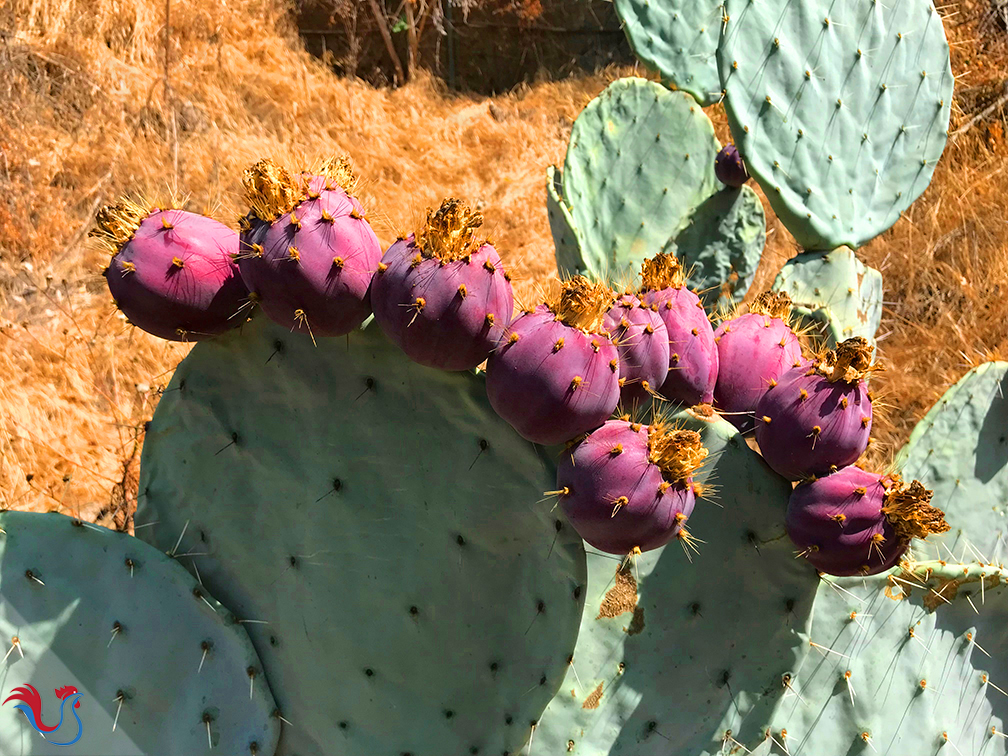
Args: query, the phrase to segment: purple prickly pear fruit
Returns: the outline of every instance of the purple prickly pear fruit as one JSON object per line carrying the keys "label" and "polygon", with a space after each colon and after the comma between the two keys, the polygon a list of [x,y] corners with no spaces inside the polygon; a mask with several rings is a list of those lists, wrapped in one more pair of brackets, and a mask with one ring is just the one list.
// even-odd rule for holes
{"label": "purple prickly pear fruit", "polygon": [[725,185],[735,188],[739,188],[750,178],[739,152],[734,144],[726,144],[719,152],[715,160],[715,176]]}
{"label": "purple prickly pear fruit", "polygon": [[622,406],[631,410],[649,403],[665,379],[669,369],[669,341],[666,327],[658,313],[644,306],[636,296],[628,293],[620,296],[604,317],[603,324],[618,349],[620,365],[620,393]]}
{"label": "purple prickly pear fruit", "polygon": [[541,307],[521,315],[512,322],[505,337],[487,361],[486,392],[493,409],[527,440],[544,445],[563,443],[602,425],[615,409],[620,397],[618,351],[603,327],[603,316],[612,304],[612,293],[604,284],[593,284],[580,275],[571,279]]}
{"label": "purple prickly pear fruit", "polygon": [[790,497],[786,515],[786,530],[801,555],[819,571],[836,576],[871,575],[886,571],[896,565],[908,548],[912,538],[922,538],[950,530],[942,511],[930,505],[932,493],[915,480],[906,486],[898,475],[882,476],[867,472],[855,466],[847,466],[830,475],[799,484]]}
{"label": "purple prickly pear fruit", "polygon": [[221,333],[243,323],[249,295],[233,260],[238,251],[238,234],[214,219],[181,210],[149,208],[125,199],[116,204],[103,207],[97,214],[97,227],[91,233],[114,252],[104,274],[115,303],[131,323],[153,335],[169,340],[196,341]]}
{"label": "purple prickly pear fruit", "polygon": [[424,223],[412,234],[395,242],[386,252],[372,282],[371,301],[376,320],[386,335],[412,359],[420,364],[448,371],[469,370],[479,365],[499,342],[511,320],[514,304],[510,280],[494,247],[475,235],[483,221],[482,215],[471,210],[459,199],[447,198],[436,211],[429,210]]}
{"label": "purple prickly pear fruit", "polygon": [[835,471],[856,461],[868,446],[872,420],[872,402],[864,379],[874,368],[871,363],[872,348],[863,337],[852,337],[805,366],[786,370],[766,391],[757,405],[755,415],[755,436],[765,460],[774,471],[790,480],[798,480]]}
{"label": "purple prickly pear fruit", "polygon": [[621,420],[610,420],[563,455],[557,470],[558,494],[562,507],[575,530],[592,546],[608,553],[625,555],[637,550],[646,551],[661,547],[677,537],[690,546],[694,540],[685,525],[693,510],[697,493],[692,476],[708,454],[697,431],[671,429],[661,423],[646,426]]}
{"label": "purple prickly pear fruit", "polygon": [[660,253],[642,264],[642,285],[640,297],[645,306],[658,313],[665,325],[669,340],[669,370],[658,392],[664,397],[690,406],[712,402],[719,369],[719,357],[713,330],[699,297],[685,286],[685,276],[677,260],[670,254]]}
{"label": "purple prickly pear fruit", "polygon": [[759,295],[750,306],[749,312],[724,321],[714,333],[719,355],[719,371],[714,393],[714,407],[743,433],[751,431],[754,426],[753,414],[761,397],[784,371],[804,364],[799,340],[787,323],[791,305],[789,296],[782,292],[766,292]]}
{"label": "purple prickly pear fruit", "polygon": [[243,247],[237,261],[244,281],[268,317],[286,328],[303,330],[313,337],[343,335],[358,327],[371,312],[368,287],[381,259],[381,247],[357,200],[350,194],[356,181],[347,158],[335,158],[321,167],[318,176],[305,172],[296,180],[269,160],[261,161],[248,170],[243,177],[246,199],[259,222],[252,222],[243,234]]}

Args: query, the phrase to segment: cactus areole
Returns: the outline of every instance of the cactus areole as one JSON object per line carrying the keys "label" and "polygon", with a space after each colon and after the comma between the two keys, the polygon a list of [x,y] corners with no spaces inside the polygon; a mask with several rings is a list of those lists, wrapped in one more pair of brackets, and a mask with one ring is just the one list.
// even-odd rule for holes
{"label": "cactus areole", "polygon": [[906,486],[898,475],[880,476],[849,465],[831,475],[800,484],[790,496],[786,517],[786,531],[802,556],[819,571],[837,576],[870,575],[881,573],[896,565],[907,550],[912,539],[949,531],[943,512],[930,504],[932,493],[916,480]]}
{"label": "cactus areole", "polygon": [[791,480],[799,480],[810,476],[828,473],[855,462],[868,446],[872,420],[872,404],[864,379],[879,366],[871,364],[872,348],[864,337],[854,337],[827,351],[813,364],[788,370],[766,391],[756,408],[756,439],[766,462],[779,474]]}
{"label": "cactus areole", "polygon": [[424,221],[412,234],[397,241],[385,252],[372,283],[371,298],[376,320],[382,329],[411,359],[426,366],[453,371],[472,369],[482,362],[500,341],[510,323],[513,307],[513,296],[510,280],[496,251],[490,243],[476,235],[484,218],[459,199],[448,198],[435,210],[428,210]]}
{"label": "cactus areole", "polygon": [[546,445],[562,443],[599,427],[615,410],[620,397],[618,352],[604,328],[603,319],[612,304],[612,291],[603,284],[590,282],[582,276],[576,276],[559,285],[543,305],[518,317],[511,325],[506,336],[487,362],[487,394],[493,409],[527,440]]}
{"label": "cactus areole", "polygon": [[645,305],[659,314],[665,325],[669,340],[669,370],[658,392],[665,398],[691,406],[712,401],[719,368],[719,355],[714,339],[714,333],[699,297],[685,286],[685,274],[675,257],[666,253],[660,253],[642,263],[641,272],[642,286],[640,297]]}
{"label": "cactus areole", "polygon": [[648,426],[623,420],[610,420],[567,452],[558,466],[557,480],[560,502],[571,523],[586,542],[605,552],[622,555],[659,548],[675,538],[691,539],[686,523],[694,508],[696,494],[692,477],[708,455],[697,432],[672,428],[660,420]]}
{"label": "cactus areole", "polygon": [[160,338],[183,341],[197,341],[220,333],[241,324],[248,309],[248,292],[233,261],[238,249],[238,236],[233,230],[210,218],[178,209],[161,208],[124,199],[115,204],[102,207],[96,215],[96,228],[89,233],[114,253],[104,274],[116,305],[132,324]]}
{"label": "cactus areole", "polygon": [[347,157],[335,157],[310,171],[304,171],[295,180],[285,169],[269,160],[261,160],[244,173],[245,199],[252,212],[243,222],[242,245],[238,257],[239,269],[247,287],[269,318],[292,330],[299,330],[314,337],[343,335],[358,327],[371,312],[369,293],[370,281],[382,258],[379,242],[364,216],[362,206],[351,194],[357,182]]}

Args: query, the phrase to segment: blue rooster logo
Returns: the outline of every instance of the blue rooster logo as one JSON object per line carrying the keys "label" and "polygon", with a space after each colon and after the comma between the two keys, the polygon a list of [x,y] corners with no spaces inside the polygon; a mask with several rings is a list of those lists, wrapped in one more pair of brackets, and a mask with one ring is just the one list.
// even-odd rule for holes
{"label": "blue rooster logo", "polygon": [[[84,728],[76,710],[80,705],[81,695],[74,686],[63,686],[54,691],[57,698],[61,699],[59,723],[54,726],[47,726],[42,719],[42,703],[40,694],[32,685],[26,684],[12,690],[11,694],[4,700],[3,705],[10,701],[20,701],[14,708],[23,711],[30,725],[48,742],[54,745],[65,746],[75,744],[81,737]],[[70,711],[77,723],[77,729],[75,737],[71,740],[54,741],[50,736],[60,730],[64,723],[65,709],[68,702],[72,704]]]}

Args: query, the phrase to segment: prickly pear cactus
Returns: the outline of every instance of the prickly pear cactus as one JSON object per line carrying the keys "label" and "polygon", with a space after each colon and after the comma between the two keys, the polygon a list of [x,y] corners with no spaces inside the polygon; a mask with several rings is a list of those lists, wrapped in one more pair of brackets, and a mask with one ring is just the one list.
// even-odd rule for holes
{"label": "prickly pear cactus", "polygon": [[286,756],[404,754],[518,753],[567,671],[581,615],[586,577],[583,545],[542,496],[555,485],[555,467],[491,411],[480,376],[427,369],[412,363],[372,325],[343,339],[313,341],[256,317],[240,332],[197,346],[181,364],[157,409],[144,445],[137,519],[142,536],[162,548],[190,552],[202,578],[244,620],[260,653],[285,723],[278,752]]}
{"label": "prickly pear cactus", "polygon": [[726,188],[714,175],[714,161],[720,148],[711,123],[693,98],[639,78],[618,79],[586,107],[575,123],[562,174],[553,166],[547,170],[547,206],[560,274],[580,274],[617,283],[637,282],[641,262],[661,251],[676,251],[685,267],[692,271],[691,284],[707,290],[705,302],[709,307],[740,301],[752,279],[765,243],[765,218],[760,198],[749,188]]}
{"label": "prickly pear cactus", "polygon": [[895,463],[905,480],[918,479],[934,492],[932,502],[943,509],[953,529],[945,536],[914,543],[909,559],[890,574],[866,578],[833,578],[819,586],[806,640],[810,653],[787,674],[793,694],[765,722],[775,742],[775,753],[835,753],[978,754],[1002,756],[1007,752],[1008,666],[1002,651],[1008,643],[1008,595],[1003,591],[1008,575],[1001,563],[1006,532],[1008,442],[1004,430],[1008,416],[1004,389],[1008,363],[994,362],[979,366],[954,385],[918,425]]}
{"label": "prickly pear cactus", "polygon": [[15,708],[18,699],[7,700],[0,722],[0,753],[45,756],[65,752],[109,756],[227,754],[273,755],[281,727],[261,663],[242,624],[171,557],[134,538],[53,513],[2,512],[0,518],[0,641],[5,645],[3,698],[14,692],[30,698],[26,685],[33,685],[41,696],[41,725],[55,729],[43,738]]}
{"label": "prickly pear cactus", "polygon": [[642,260],[658,251],[685,226],[693,209],[715,192],[719,185],[713,173],[714,159],[720,147],[709,119],[693,98],[683,92],[671,92],[657,83],[638,78],[626,78],[615,81],[585,108],[575,121],[565,159],[560,200],[569,210],[580,254],[575,266],[558,257],[561,273],[579,273],[599,279],[635,275]]}
{"label": "prickly pear cactus", "polygon": [[726,22],[717,55],[729,124],[751,175],[759,182],[776,213],[804,248],[829,250],[842,245],[858,247],[890,227],[927,186],[946,142],[952,98],[953,77],[941,18],[929,0],[909,0],[893,3],[859,0],[842,5],[814,0],[809,2],[725,0]]}
{"label": "prickly pear cactus", "polygon": [[722,4],[720,0],[703,0],[699,2],[683,2],[679,0],[615,0],[614,7],[622,22],[624,31],[637,57],[646,65],[658,71],[664,80],[675,88],[689,93],[702,105],[707,106],[717,102],[722,95],[716,60],[716,51],[720,36]]}
{"label": "prickly pear cactus", "polygon": [[704,416],[687,411],[671,419],[700,432],[711,461],[696,473],[697,482],[714,484],[705,498],[699,499],[685,526],[696,541],[671,544],[623,561],[589,549],[588,596],[572,667],[535,733],[535,749],[547,754],[662,756],[730,753],[733,743],[724,734],[751,745],[764,739],[758,722],[790,696],[779,680],[806,654],[802,634],[810,614],[817,581],[812,571],[795,559],[784,532],[783,518],[791,485],[768,469],[735,428],[715,414]]}
{"label": "prickly pear cactus", "polygon": [[790,259],[781,270],[773,285],[773,290],[786,292],[792,300],[792,311],[804,325],[810,326],[810,334],[831,348],[845,340],[857,336],[865,337],[873,347],[881,319],[883,297],[882,276],[878,271],[862,263],[851,249],[841,247],[833,250],[803,252]]}
{"label": "prickly pear cactus", "polygon": [[[799,664],[786,671],[790,695],[778,705],[765,723],[776,742],[775,753],[930,754],[1006,754],[1005,721],[1008,716],[1008,698],[998,691],[1008,680],[1008,667],[1002,654],[984,655],[987,649],[1003,649],[1008,641],[1008,599],[1004,592],[1005,571],[993,565],[920,562],[907,571],[896,570],[891,577],[834,578],[820,586],[815,599],[813,621],[804,638],[807,652]],[[954,537],[950,545],[957,553],[964,548]],[[966,571],[974,582],[958,584]]]}
{"label": "prickly pear cactus", "polygon": [[[944,509],[954,532],[971,543],[965,556],[1000,563],[1008,551],[1008,362],[987,362],[973,369],[949,389],[918,424],[895,462],[905,478],[916,478],[934,492],[933,501]],[[943,549],[937,556],[952,559],[951,555]],[[956,550],[956,558],[964,555]]]}
{"label": "prickly pear cactus", "polygon": [[754,279],[766,241],[765,215],[761,200],[751,186],[736,188],[726,187],[709,197],[697,207],[686,226],[663,251],[674,253],[689,276],[690,285],[697,291],[708,312],[728,312],[743,299]]}

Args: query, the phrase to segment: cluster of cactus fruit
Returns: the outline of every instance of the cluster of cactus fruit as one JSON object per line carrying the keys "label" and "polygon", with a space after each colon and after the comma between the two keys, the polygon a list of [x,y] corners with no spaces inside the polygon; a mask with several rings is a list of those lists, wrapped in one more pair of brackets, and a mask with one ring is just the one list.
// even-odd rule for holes
{"label": "cluster of cactus fruit", "polygon": [[[977,668],[972,651],[1006,643],[1000,551],[1008,532],[1007,364],[989,362],[966,375],[925,417],[890,470],[871,472],[857,464],[869,444],[881,278],[850,249],[886,229],[926,185],[945,140],[952,83],[941,22],[930,3],[857,0],[834,19],[829,3],[616,1],[635,50],[679,92],[640,78],[616,81],[575,122],[564,170],[548,170],[547,206],[560,274],[535,302],[518,304],[498,252],[480,233],[482,216],[449,197],[384,251],[364,214],[348,158],[335,158],[296,173],[266,159],[246,170],[240,232],[181,209],[129,200],[101,209],[94,233],[113,253],[105,273],[112,296],[130,322],[161,338],[199,342],[178,367],[146,432],[134,539],[57,515],[0,514],[0,633],[13,637],[4,663],[28,677],[75,685],[94,708],[82,740],[98,753],[401,756],[557,754],[659,756],[828,753],[1005,754],[1008,668],[999,654]],[[748,183],[750,172],[804,250],[786,264],[772,289],[744,301],[767,236],[762,200]],[[50,745],[16,718],[0,719],[0,752],[46,754]],[[738,145],[720,147],[702,107],[722,98]]]}

